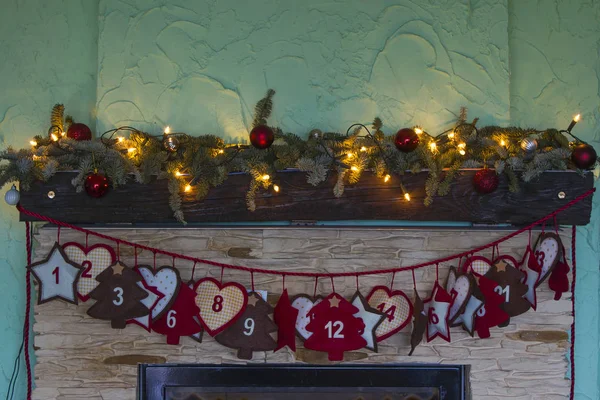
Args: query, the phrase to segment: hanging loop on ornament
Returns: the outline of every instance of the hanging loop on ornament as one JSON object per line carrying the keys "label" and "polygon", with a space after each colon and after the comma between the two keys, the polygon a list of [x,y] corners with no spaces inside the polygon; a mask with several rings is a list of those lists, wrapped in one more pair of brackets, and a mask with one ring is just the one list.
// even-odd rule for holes
{"label": "hanging loop on ornament", "polygon": [[251,289],[253,293],[255,291],[254,276],[254,271],[249,272],[251,273]]}
{"label": "hanging loop on ornament", "polygon": [[[118,241],[116,242],[117,248],[117,261],[120,261],[120,241]],[[86,241],[87,243],[87,240]],[[87,248],[87,245],[86,246]]]}
{"label": "hanging loop on ornament", "polygon": [[153,251],[153,259],[154,271],[156,271],[156,251]]}
{"label": "hanging loop on ornament", "polygon": [[313,298],[316,298],[318,283],[318,279],[319,277],[317,276],[319,275],[315,276],[315,281],[313,294]]}
{"label": "hanging loop on ornament", "polygon": [[285,291],[286,287],[285,286],[285,273],[282,273],[282,287],[283,287],[282,291]]}
{"label": "hanging loop on ornament", "polygon": [[194,281],[195,271],[197,263],[197,261],[194,261],[193,267],[192,270],[190,282],[193,282]]}
{"label": "hanging loop on ornament", "polygon": [[554,222],[554,226],[555,232],[558,237],[559,234],[559,228],[557,220],[557,216],[555,214],[553,218]]}
{"label": "hanging loop on ornament", "polygon": [[413,267],[411,270],[412,274],[413,286],[415,293],[417,289],[416,283],[415,270]]}
{"label": "hanging loop on ornament", "polygon": [[493,261],[495,258],[495,246],[492,246],[492,255],[491,260]]}
{"label": "hanging loop on ornament", "polygon": [[545,232],[546,224],[546,220],[545,219],[542,223],[541,232],[543,235]]}
{"label": "hanging loop on ornament", "polygon": [[436,263],[436,282],[439,282],[439,263]]}
{"label": "hanging loop on ornament", "polygon": [[224,267],[221,267],[220,282],[222,285],[223,281],[224,271]]}
{"label": "hanging loop on ornament", "polygon": [[173,256],[172,259],[172,266],[175,270],[175,256]]}
{"label": "hanging loop on ornament", "polygon": [[336,293],[335,289],[334,278],[335,277],[331,276],[330,277],[332,288],[332,292],[335,293]]}
{"label": "hanging loop on ornament", "polygon": [[356,280],[356,290],[359,291],[359,276],[358,274],[355,276]]}
{"label": "hanging loop on ornament", "polygon": [[[86,233],[85,238],[85,245],[87,249],[89,246],[89,233]],[[118,242],[117,243],[118,245]]]}
{"label": "hanging loop on ornament", "polygon": [[393,291],[393,287],[396,273],[396,271],[393,271],[392,274],[390,285],[390,291]]}
{"label": "hanging loop on ornament", "polygon": [[137,246],[134,246],[134,266],[137,267],[138,265],[138,259]]}
{"label": "hanging loop on ornament", "polygon": [[528,246],[531,247],[532,231],[531,227],[528,231]]}
{"label": "hanging loop on ornament", "polygon": [[60,224],[57,229],[57,242],[60,246],[60,239],[61,229]]}

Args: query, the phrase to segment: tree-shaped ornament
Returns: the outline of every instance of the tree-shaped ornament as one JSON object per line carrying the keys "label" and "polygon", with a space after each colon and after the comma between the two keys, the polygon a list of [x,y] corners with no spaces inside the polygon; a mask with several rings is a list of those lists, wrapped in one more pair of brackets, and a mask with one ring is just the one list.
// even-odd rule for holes
{"label": "tree-shaped ornament", "polygon": [[148,315],[151,311],[141,302],[149,295],[146,291],[138,286],[138,282],[142,279],[139,274],[119,261],[106,269],[95,278],[100,284],[90,293],[90,297],[97,302],[88,309],[87,314],[96,319],[110,320],[112,329],[124,329],[126,325],[126,320]]}
{"label": "tree-shaped ornament", "polygon": [[503,297],[502,308],[511,318],[522,314],[529,310],[531,304],[523,297],[527,294],[528,288],[523,282],[524,278],[524,273],[511,265],[510,261],[501,257],[495,261],[493,265],[484,276],[496,283],[494,291]]}
{"label": "tree-shaped ornament", "polygon": [[567,262],[564,249],[563,248],[562,255],[562,260],[557,263],[555,267],[552,271],[548,281],[549,286],[551,290],[555,292],[554,300],[560,300],[562,293],[570,291],[568,273],[570,272],[570,268]]}
{"label": "tree-shaped ornament", "polygon": [[[477,311],[477,315],[475,321],[475,329],[480,338],[490,338],[490,328],[503,324],[510,316],[502,309],[504,302],[504,296],[496,292],[495,289],[498,285],[493,281],[483,276],[476,278],[481,296],[483,297],[484,305]],[[476,296],[480,294],[476,291],[472,294]]]}
{"label": "tree-shaped ornament", "polygon": [[365,325],[362,319],[353,316],[360,311],[337,293],[332,293],[321,302],[313,307],[308,313],[310,321],[306,327],[307,331],[313,333],[304,343],[305,348],[318,351],[327,352],[329,361],[342,361],[344,352],[360,349],[366,346],[367,342],[362,336],[365,329]]}
{"label": "tree-shaped ornament", "polygon": [[270,334],[278,331],[277,325],[268,316],[274,312],[273,307],[263,300],[259,293],[251,292],[248,296],[248,303],[242,315],[231,325],[222,332],[215,336],[215,340],[219,343],[229,348],[238,349],[237,357],[246,360],[251,360],[253,351],[273,351],[277,346],[276,342]]}
{"label": "tree-shaped ornament", "polygon": [[195,301],[196,294],[194,290],[181,281],[175,300],[172,305],[162,317],[152,323],[152,330],[167,336],[167,344],[178,345],[180,341],[180,336],[191,336],[202,331],[202,327],[198,320],[199,309]]}
{"label": "tree-shaped ornament", "polygon": [[284,289],[283,293],[282,293],[274,310],[274,321],[278,328],[277,345],[275,351],[287,346],[294,352],[296,351],[295,337],[296,331],[296,323],[299,311],[293,307],[289,297],[287,289]]}

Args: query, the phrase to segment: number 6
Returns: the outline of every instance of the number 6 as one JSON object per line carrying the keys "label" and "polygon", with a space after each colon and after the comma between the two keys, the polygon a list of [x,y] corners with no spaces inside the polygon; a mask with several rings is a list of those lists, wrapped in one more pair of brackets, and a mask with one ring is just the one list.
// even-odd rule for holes
{"label": "number 6", "polygon": [[167,327],[172,329],[173,328],[176,326],[176,316],[177,312],[174,310],[170,310],[167,314]]}

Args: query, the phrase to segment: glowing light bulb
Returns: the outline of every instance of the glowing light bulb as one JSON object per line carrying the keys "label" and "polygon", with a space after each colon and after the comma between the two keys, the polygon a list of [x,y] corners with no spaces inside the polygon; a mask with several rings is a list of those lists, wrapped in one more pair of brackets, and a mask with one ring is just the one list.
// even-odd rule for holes
{"label": "glowing light bulb", "polygon": [[273,187],[274,191],[278,193],[280,191],[280,187],[277,185],[273,185]]}
{"label": "glowing light bulb", "polygon": [[460,151],[459,149],[459,154],[463,156],[466,154],[466,151],[462,149]]}
{"label": "glowing light bulb", "polygon": [[453,131],[448,134],[448,138],[453,139],[455,136],[455,132]]}
{"label": "glowing light bulb", "polygon": [[579,122],[581,118],[581,114],[578,114],[574,116],[573,121],[578,122]]}
{"label": "glowing light bulb", "polygon": [[347,154],[347,158],[349,158],[349,159],[353,158],[354,154],[350,152],[348,153]]}
{"label": "glowing light bulb", "polygon": [[218,152],[218,154],[223,154],[224,152],[224,150],[223,149],[219,149]]}
{"label": "glowing light bulb", "polygon": [[35,147],[36,146],[39,144],[35,141],[33,140],[31,140],[30,143],[30,145]]}
{"label": "glowing light bulb", "polygon": [[191,185],[189,184],[187,184],[184,189],[185,192],[189,192],[191,189]]}
{"label": "glowing light bulb", "polygon": [[164,130],[164,134],[167,135],[171,133],[171,130],[169,126],[166,126]]}
{"label": "glowing light bulb", "polygon": [[128,153],[130,153],[130,154],[135,152],[137,150],[134,148],[128,148]]}
{"label": "glowing light bulb", "polygon": [[64,131],[62,131],[61,134],[61,136],[64,136],[62,137],[66,136],[66,132]]}
{"label": "glowing light bulb", "polygon": [[574,126],[579,122],[581,118],[581,114],[578,114],[574,116],[573,119],[569,125],[566,131],[570,133]]}
{"label": "glowing light bulb", "polygon": [[507,145],[505,140],[503,139],[501,139],[500,142],[500,146],[505,147]]}
{"label": "glowing light bulb", "polygon": [[460,149],[465,149],[466,147],[466,143],[462,142],[463,143],[460,143],[456,146]]}
{"label": "glowing light bulb", "polygon": [[366,152],[367,150],[368,149],[364,146],[363,145],[360,149],[361,152]]}
{"label": "glowing light bulb", "polygon": [[268,181],[270,179],[270,175],[266,174],[264,175],[260,178],[264,181]]}
{"label": "glowing light bulb", "polygon": [[437,146],[435,142],[431,142],[429,145],[429,147],[431,151],[432,152],[436,152],[437,148]]}
{"label": "glowing light bulb", "polygon": [[358,167],[354,166],[352,166],[351,169],[353,171],[358,171],[359,170]]}
{"label": "glowing light bulb", "polygon": [[404,196],[404,198],[407,200],[405,201],[409,201],[411,200],[410,195],[409,193],[405,193]]}
{"label": "glowing light bulb", "polygon": [[177,171],[176,170],[175,175],[179,177],[183,175],[180,171]]}
{"label": "glowing light bulb", "polygon": [[418,127],[416,127],[415,129],[414,127],[414,132],[419,135],[423,133],[423,132],[422,128]]}
{"label": "glowing light bulb", "polygon": [[126,139],[123,137],[117,137],[117,141],[120,143],[124,141]]}
{"label": "glowing light bulb", "polygon": [[386,176],[385,174],[384,181],[385,183],[389,182],[391,178],[391,177],[388,173]]}
{"label": "glowing light bulb", "polygon": [[59,140],[58,136],[56,134],[52,133],[51,135],[51,139],[56,142],[57,141]]}

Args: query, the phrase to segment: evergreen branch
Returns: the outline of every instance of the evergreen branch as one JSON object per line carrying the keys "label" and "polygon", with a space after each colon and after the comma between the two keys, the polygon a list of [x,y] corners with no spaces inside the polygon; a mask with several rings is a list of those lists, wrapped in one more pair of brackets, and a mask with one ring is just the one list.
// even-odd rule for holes
{"label": "evergreen branch", "polygon": [[269,89],[265,97],[258,102],[255,107],[254,119],[252,124],[252,128],[261,125],[267,125],[267,120],[270,116],[272,111],[273,103],[272,99],[275,94],[275,90]]}

